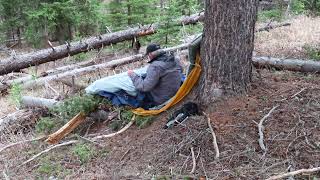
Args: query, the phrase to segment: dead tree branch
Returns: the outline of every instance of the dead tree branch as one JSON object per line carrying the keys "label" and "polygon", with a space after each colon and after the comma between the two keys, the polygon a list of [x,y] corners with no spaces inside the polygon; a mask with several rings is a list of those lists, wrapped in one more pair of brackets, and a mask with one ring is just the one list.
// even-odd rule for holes
{"label": "dead tree branch", "polygon": [[218,147],[215,133],[211,125],[211,119],[207,114],[203,112],[207,119],[208,125],[213,138],[213,144],[215,151],[215,159],[218,159],[220,156],[219,147]]}
{"label": "dead tree branch", "polygon": [[41,156],[41,155],[46,153],[56,148],[68,145],[74,144],[78,142],[78,140],[72,140],[67,142],[66,142],[52,146],[45,150],[35,155],[31,158],[24,162],[20,165],[17,167],[20,167],[32,161]]}
{"label": "dead tree branch", "polygon": [[281,24],[271,25],[267,25],[266,27],[260,28],[257,30],[256,31],[256,32],[269,31],[269,30],[277,28],[286,26],[290,26],[292,24],[290,23],[279,23]]}
{"label": "dead tree branch", "polygon": [[124,132],[125,131],[130,128],[132,124],[133,124],[135,120],[135,116],[134,114],[130,122],[123,128],[117,132],[106,135],[97,136],[92,138],[93,141],[95,141],[106,138],[109,138]]}
{"label": "dead tree branch", "polygon": [[259,144],[261,148],[264,152],[266,152],[266,148],[264,144],[264,136],[263,131],[264,127],[263,124],[264,120],[266,120],[272,113],[278,106],[279,108],[279,105],[275,106],[270,110],[268,114],[263,117],[260,121],[258,125],[259,135]]}
{"label": "dead tree branch", "polygon": [[274,180],[281,179],[287,177],[296,175],[304,173],[313,173],[319,171],[320,171],[320,167],[315,167],[317,168],[306,169],[302,169],[295,171],[294,171],[287,173],[282,174],[274,176],[272,176],[266,180]]}
{"label": "dead tree branch", "polygon": [[195,172],[196,166],[196,160],[193,148],[192,146],[191,148],[192,160],[193,164],[192,171],[191,169],[190,174],[193,174]]}
{"label": "dead tree branch", "polygon": [[79,113],[66,124],[57,131],[49,136],[47,140],[45,141],[48,142],[50,144],[55,144],[57,143],[63,138],[71,132],[77,127],[84,121],[86,117],[84,113],[80,112],[82,113]]}
{"label": "dead tree branch", "polygon": [[37,138],[21,141],[17,142],[7,145],[1,149],[0,148],[0,153],[5,150],[14,146],[29,142],[37,141],[41,140],[45,138],[45,136],[42,136]]}

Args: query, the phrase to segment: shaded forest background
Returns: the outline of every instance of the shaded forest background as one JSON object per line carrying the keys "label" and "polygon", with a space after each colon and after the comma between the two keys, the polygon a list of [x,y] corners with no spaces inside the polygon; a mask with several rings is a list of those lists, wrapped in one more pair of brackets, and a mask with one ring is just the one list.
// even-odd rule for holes
{"label": "shaded forest background", "polygon": [[[76,40],[85,37],[124,29],[152,23],[160,22],[164,25],[155,36],[143,38],[148,41],[151,39],[167,45],[177,43],[183,35],[182,28],[173,26],[174,20],[184,15],[189,15],[203,11],[204,7],[204,0],[109,0],[105,1],[99,0],[62,0],[54,1],[48,0],[44,1],[36,0],[29,0],[25,1],[19,0],[0,0],[0,41],[8,47],[15,46],[22,46],[22,42],[26,42],[27,46],[32,46],[36,48],[42,48],[47,47],[47,40],[59,42],[59,44],[63,44],[67,41]],[[259,15],[259,20],[263,21],[272,19],[276,20],[280,20],[285,16],[287,16],[290,8],[290,13],[297,14],[305,13],[306,14],[319,15],[320,11],[320,0],[278,0],[276,1],[261,1],[260,6],[261,11]],[[188,26],[183,31],[202,32],[202,24]]]}
{"label": "shaded forest background", "polygon": [[[172,27],[173,20],[184,15],[189,15],[203,10],[203,2],[196,0],[179,0],[175,1],[153,0],[116,0],[110,1],[88,0],[70,0],[48,1],[42,1],[36,0],[32,1],[10,0],[2,0],[0,3],[0,29],[2,33],[0,35],[0,40],[9,47],[17,41],[20,47],[22,41],[36,48],[41,48],[46,47],[47,40],[56,41],[62,44],[66,41],[76,40],[88,36],[106,33],[112,31],[116,31],[125,29],[129,27],[133,27],[159,22],[163,22],[166,26],[160,30],[156,37],[151,37],[152,39],[156,38],[159,42],[169,44],[168,39],[172,42],[179,40],[179,27]],[[191,28],[201,31],[201,25],[197,25]]]}

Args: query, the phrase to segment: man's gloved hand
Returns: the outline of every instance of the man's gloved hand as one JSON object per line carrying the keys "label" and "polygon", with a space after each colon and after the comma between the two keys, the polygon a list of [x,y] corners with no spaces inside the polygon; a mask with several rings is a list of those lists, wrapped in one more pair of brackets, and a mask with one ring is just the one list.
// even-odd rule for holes
{"label": "man's gloved hand", "polygon": [[129,76],[134,74],[136,73],[132,70],[128,70],[127,74],[128,74]]}

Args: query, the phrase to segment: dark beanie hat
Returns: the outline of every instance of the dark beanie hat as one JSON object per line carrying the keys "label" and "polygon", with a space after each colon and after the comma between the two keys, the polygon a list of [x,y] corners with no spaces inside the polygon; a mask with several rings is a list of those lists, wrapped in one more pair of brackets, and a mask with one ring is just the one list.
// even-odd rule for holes
{"label": "dark beanie hat", "polygon": [[148,54],[155,51],[160,49],[160,45],[155,43],[151,43],[153,44],[149,44],[146,49],[146,54]]}

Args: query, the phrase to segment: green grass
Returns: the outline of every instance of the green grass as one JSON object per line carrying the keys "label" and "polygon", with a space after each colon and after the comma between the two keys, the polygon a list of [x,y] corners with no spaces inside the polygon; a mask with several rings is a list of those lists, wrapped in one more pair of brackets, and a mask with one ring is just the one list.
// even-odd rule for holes
{"label": "green grass", "polygon": [[21,104],[22,95],[21,91],[22,93],[22,88],[21,84],[15,83],[14,82],[9,90],[9,98],[13,104],[17,106],[18,108]]}
{"label": "green grass", "polygon": [[74,60],[77,61],[82,61],[89,60],[89,58],[91,54],[90,55],[88,51],[87,53],[85,52],[81,53],[80,53],[73,56]]}
{"label": "green grass", "polygon": [[77,144],[77,145],[73,147],[72,151],[75,156],[76,154],[76,157],[80,160],[81,164],[83,164],[87,162],[93,157],[95,156],[95,150],[90,146],[86,144],[82,143],[81,144]]}
{"label": "green grass", "polygon": [[320,61],[320,45],[319,47],[315,46],[306,45],[304,46],[303,47],[304,51],[305,50],[308,57],[308,58],[313,60]]}
{"label": "green grass", "polygon": [[64,169],[62,165],[59,163],[55,161],[54,162],[55,158],[53,155],[49,156],[48,156],[41,158],[38,164],[39,164],[35,170],[35,172],[37,175],[37,179],[49,179],[47,178],[51,176],[58,177],[63,177],[70,173],[68,170]]}
{"label": "green grass", "polygon": [[271,9],[273,10],[268,10],[262,11],[258,13],[258,21],[262,22],[266,22],[272,20],[281,21],[283,18],[283,12],[279,9]]}
{"label": "green grass", "polygon": [[44,133],[46,134],[52,132],[52,130],[56,127],[57,123],[58,122],[54,119],[50,117],[42,117],[37,123],[35,127],[35,129],[37,133]]}

